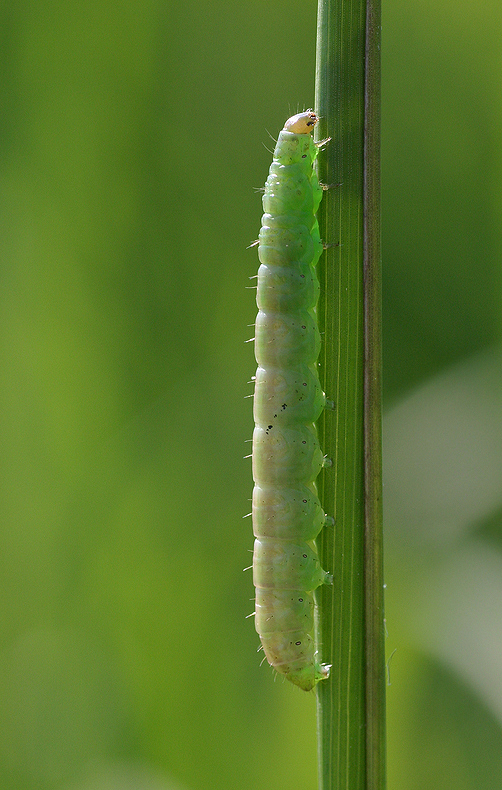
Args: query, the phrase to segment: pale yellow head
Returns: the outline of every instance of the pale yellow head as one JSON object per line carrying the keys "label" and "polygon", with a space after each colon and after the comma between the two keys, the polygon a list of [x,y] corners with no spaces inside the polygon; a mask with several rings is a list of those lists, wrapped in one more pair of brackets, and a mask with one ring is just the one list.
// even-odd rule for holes
{"label": "pale yellow head", "polygon": [[297,134],[310,134],[318,120],[316,113],[311,109],[308,110],[293,116],[287,120],[284,126],[284,130]]}

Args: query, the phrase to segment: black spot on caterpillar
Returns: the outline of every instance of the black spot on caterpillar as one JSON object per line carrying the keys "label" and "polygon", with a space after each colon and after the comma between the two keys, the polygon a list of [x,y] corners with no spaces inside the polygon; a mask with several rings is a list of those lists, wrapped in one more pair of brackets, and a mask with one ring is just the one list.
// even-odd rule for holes
{"label": "black spot on caterpillar", "polygon": [[323,191],[313,168],[318,149],[310,134],[318,119],[310,109],[289,119],[279,135],[263,196],[264,213],[258,243],[259,259],[255,353],[258,366],[255,379],[253,453],[253,529],[255,537],[253,572],[256,591],[255,625],[269,663],[300,688],[310,690],[329,675],[329,667],[317,661],[314,640],[314,603],[312,591],[324,583],[331,583],[332,577],[322,569],[313,542],[327,521],[318,498],[315,481],[324,462],[314,423],[327,403],[315,367],[321,345],[315,310],[320,291],[315,267],[323,250],[316,215]]}

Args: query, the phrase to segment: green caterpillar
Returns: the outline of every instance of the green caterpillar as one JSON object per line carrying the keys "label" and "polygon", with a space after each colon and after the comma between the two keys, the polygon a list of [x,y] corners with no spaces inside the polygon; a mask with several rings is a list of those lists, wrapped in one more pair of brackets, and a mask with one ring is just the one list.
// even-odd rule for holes
{"label": "green caterpillar", "polygon": [[316,215],[322,196],[322,188],[313,169],[318,150],[311,133],[318,119],[311,109],[287,120],[278,138],[264,192],[262,225],[258,242],[259,259],[255,353],[257,364],[254,401],[253,468],[254,487],[252,511],[255,540],[253,560],[253,573],[256,590],[255,623],[268,662],[294,684],[305,690],[311,690],[317,682],[328,677],[330,667],[317,661],[314,642],[314,603],[312,591],[322,584],[332,583],[332,576],[321,568],[314,541],[327,520],[317,495],[315,481],[324,463],[314,424],[326,404],[317,371],[320,338],[315,311],[319,293],[316,265],[323,250]]}

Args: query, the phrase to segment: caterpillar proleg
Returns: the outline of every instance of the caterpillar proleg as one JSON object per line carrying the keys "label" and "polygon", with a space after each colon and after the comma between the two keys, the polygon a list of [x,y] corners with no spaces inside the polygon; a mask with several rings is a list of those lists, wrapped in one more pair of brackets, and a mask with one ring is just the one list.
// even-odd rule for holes
{"label": "caterpillar proleg", "polygon": [[328,677],[330,667],[317,661],[314,640],[314,602],[312,591],[322,584],[332,582],[332,577],[321,568],[314,541],[327,520],[317,495],[315,481],[324,462],[314,423],[326,405],[317,370],[320,340],[315,311],[319,293],[316,265],[323,250],[316,215],[323,191],[313,167],[319,149],[310,136],[318,118],[311,109],[287,120],[278,138],[264,192],[262,225],[258,242],[259,259],[255,353],[258,366],[255,381],[253,450],[252,454],[254,486],[252,512],[255,541],[253,560],[253,573],[256,590],[255,623],[268,662],[294,684],[305,690],[311,690],[317,682]]}

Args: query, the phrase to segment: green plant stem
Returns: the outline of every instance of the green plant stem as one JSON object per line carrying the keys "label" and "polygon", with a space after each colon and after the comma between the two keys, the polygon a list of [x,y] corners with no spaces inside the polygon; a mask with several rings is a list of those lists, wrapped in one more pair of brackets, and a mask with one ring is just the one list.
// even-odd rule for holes
{"label": "green plant stem", "polygon": [[334,587],[321,589],[317,595],[320,613],[317,630],[321,660],[332,664],[331,678],[317,686],[320,790],[383,790],[385,786],[385,693],[383,609],[381,485],[381,404],[380,387],[381,353],[380,307],[379,126],[379,0],[319,0],[316,83],[316,110],[321,117],[316,139],[333,138],[319,158],[319,179],[330,186],[318,212],[322,239],[341,246],[328,248],[320,269],[321,293],[318,312],[324,342],[320,358],[320,373],[325,391],[336,407],[325,411],[318,424],[321,443],[333,466],[324,470],[319,480],[320,496],[327,513],[335,517],[335,529],[324,529],[318,544],[323,567],[334,573]]}
{"label": "green plant stem", "polygon": [[382,339],[381,326],[380,161],[380,95],[381,73],[380,65],[381,25],[380,0],[367,0],[366,19],[365,70],[364,183],[364,275],[365,353],[364,376],[365,468],[365,655],[366,681],[366,777],[368,790],[384,790],[386,783],[385,657],[383,555],[381,408]]}

